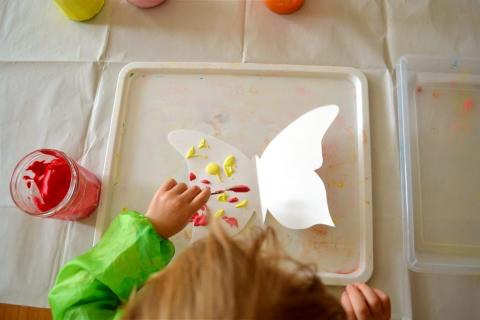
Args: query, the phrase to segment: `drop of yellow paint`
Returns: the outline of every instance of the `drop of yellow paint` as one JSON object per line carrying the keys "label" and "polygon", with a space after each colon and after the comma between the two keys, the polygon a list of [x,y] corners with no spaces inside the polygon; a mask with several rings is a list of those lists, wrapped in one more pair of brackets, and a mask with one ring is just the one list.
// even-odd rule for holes
{"label": "drop of yellow paint", "polygon": [[219,195],[218,194],[217,199],[218,201],[225,202],[228,200],[228,196],[227,193],[223,193]]}
{"label": "drop of yellow paint", "polygon": [[186,159],[189,159],[195,157],[196,155],[195,147],[193,145],[187,152],[185,156]]}
{"label": "drop of yellow paint", "polygon": [[237,208],[243,208],[247,206],[248,204],[248,200],[244,200],[240,201],[237,205],[234,206]]}
{"label": "drop of yellow paint", "polygon": [[220,167],[217,163],[211,162],[205,168],[205,172],[209,174],[210,175],[214,175],[219,179],[217,180],[222,181],[220,175]]}
{"label": "drop of yellow paint", "polygon": [[234,171],[236,164],[236,160],[234,156],[232,155],[230,155],[226,157],[223,163],[223,168],[226,175],[226,176],[230,177],[234,172]]}
{"label": "drop of yellow paint", "polygon": [[198,148],[201,149],[205,149],[210,147],[207,142],[205,138],[202,138],[199,143]]}
{"label": "drop of yellow paint", "polygon": [[225,213],[224,209],[221,209],[219,210],[214,213],[214,217],[217,218],[218,218],[222,217]]}

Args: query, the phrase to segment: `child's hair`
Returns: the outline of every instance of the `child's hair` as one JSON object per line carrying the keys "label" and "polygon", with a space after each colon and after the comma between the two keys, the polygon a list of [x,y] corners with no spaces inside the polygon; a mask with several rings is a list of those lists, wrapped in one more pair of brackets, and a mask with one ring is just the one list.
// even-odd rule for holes
{"label": "child's hair", "polygon": [[250,232],[250,237],[243,241],[231,238],[215,223],[208,237],[195,243],[181,254],[166,268],[150,278],[142,289],[131,297],[125,308],[124,319],[192,319],[196,318],[207,319],[346,319],[345,314],[338,300],[327,293],[314,268],[300,263],[285,255],[280,248],[274,230],[270,228],[263,230],[258,229]]}

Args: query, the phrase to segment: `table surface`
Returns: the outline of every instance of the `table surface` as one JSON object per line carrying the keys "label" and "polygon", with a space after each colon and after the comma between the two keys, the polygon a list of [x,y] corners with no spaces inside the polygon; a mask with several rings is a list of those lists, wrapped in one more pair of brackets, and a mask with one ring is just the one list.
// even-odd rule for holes
{"label": "table surface", "polygon": [[[394,98],[393,67],[398,58],[405,54],[443,55],[454,58],[462,56],[480,57],[480,1],[452,0],[390,0],[306,0],[304,7],[294,15],[276,15],[266,9],[261,1],[211,0],[169,0],[159,7],[142,11],[121,0],[108,0],[100,14],[87,23],[75,23],[65,18],[52,1],[31,0],[27,1],[0,0],[0,211],[4,219],[0,227],[0,249],[4,253],[0,263],[0,302],[45,307],[47,293],[60,266],[92,245],[95,215],[82,222],[70,223],[52,220],[34,219],[22,214],[13,206],[8,189],[9,178],[15,164],[21,156],[36,148],[49,147],[63,150],[95,173],[102,175],[116,80],[120,69],[131,61],[198,61],[351,66],[359,69],[367,76],[369,87],[372,148],[372,177],[374,212],[374,249],[375,263],[372,284],[381,288],[393,268],[405,268],[402,249],[400,186]],[[410,289],[413,317],[420,319],[471,319],[480,315],[480,277],[453,276],[411,273],[404,279],[394,279],[393,283]],[[396,250],[384,250],[381,244],[386,241],[392,242]],[[408,302],[401,310],[411,310]]]}

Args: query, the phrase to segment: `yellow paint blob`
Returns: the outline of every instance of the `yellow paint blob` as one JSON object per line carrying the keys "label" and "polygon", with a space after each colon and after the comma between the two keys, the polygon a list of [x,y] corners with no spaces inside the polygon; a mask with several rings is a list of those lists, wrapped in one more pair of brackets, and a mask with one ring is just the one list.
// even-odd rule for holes
{"label": "yellow paint blob", "polygon": [[223,168],[225,173],[227,177],[230,177],[234,172],[234,171],[236,164],[236,160],[234,156],[232,155],[230,155],[226,157],[223,163]]}
{"label": "yellow paint blob", "polygon": [[211,162],[205,168],[205,172],[209,174],[209,175],[213,175],[217,177],[219,181],[222,181],[220,175],[220,167],[217,163]]}
{"label": "yellow paint blob", "polygon": [[240,201],[237,205],[234,206],[237,208],[243,208],[247,206],[248,204],[248,200],[244,200]]}
{"label": "yellow paint blob", "polygon": [[228,200],[228,196],[227,193],[221,193],[223,194],[219,194],[217,197],[217,200],[221,202],[226,202]]}
{"label": "yellow paint blob", "polygon": [[198,148],[201,149],[205,149],[210,147],[207,142],[205,138],[202,138],[199,143]]}
{"label": "yellow paint blob", "polygon": [[195,148],[193,145],[187,152],[185,156],[186,159],[189,159],[197,156],[195,149]]}
{"label": "yellow paint blob", "polygon": [[214,217],[217,218],[221,218],[223,215],[224,217],[225,211],[224,209],[221,209],[219,210],[214,213]]}

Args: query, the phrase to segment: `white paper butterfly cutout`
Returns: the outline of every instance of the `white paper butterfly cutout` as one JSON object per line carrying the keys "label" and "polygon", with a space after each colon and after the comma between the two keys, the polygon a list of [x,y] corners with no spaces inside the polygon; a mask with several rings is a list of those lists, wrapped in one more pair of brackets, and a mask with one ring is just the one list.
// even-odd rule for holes
{"label": "white paper butterfly cutout", "polygon": [[[315,171],[321,167],[323,162],[322,149],[322,139],[339,112],[338,105],[329,105],[316,108],[304,114],[291,123],[271,141],[261,156],[251,159],[232,146],[212,136],[194,130],[177,130],[169,133],[168,138],[171,145],[186,158],[191,185],[197,185],[203,188],[208,185],[214,193],[226,189],[226,194],[220,192],[211,196],[206,206],[194,216],[193,225],[192,242],[206,235],[208,222],[214,219],[222,219],[228,232],[234,234],[242,230],[255,212],[262,214],[260,223],[264,223],[268,210],[282,226],[293,229],[304,229],[317,224],[334,225],[329,212],[325,187],[323,182]],[[218,175],[208,173],[205,169],[216,169],[217,164],[219,171]],[[236,190],[237,186],[248,187],[249,192],[234,192],[246,190]],[[234,166],[228,166],[228,160],[235,160]],[[227,159],[227,165],[224,169],[224,163]],[[233,191],[227,191],[233,187]]]}

